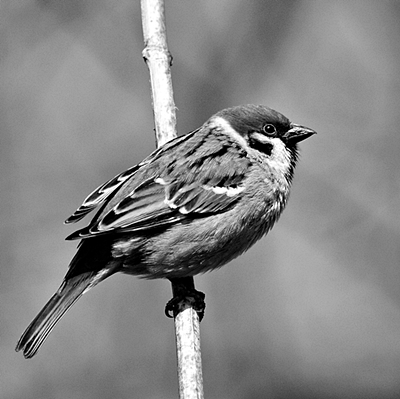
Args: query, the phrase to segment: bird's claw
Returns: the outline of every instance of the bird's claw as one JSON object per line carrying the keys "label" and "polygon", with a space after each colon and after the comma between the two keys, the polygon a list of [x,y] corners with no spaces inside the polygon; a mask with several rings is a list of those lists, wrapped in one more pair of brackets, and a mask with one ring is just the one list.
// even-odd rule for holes
{"label": "bird's claw", "polygon": [[181,290],[170,300],[168,302],[165,307],[165,315],[170,318],[176,317],[180,312],[189,307],[193,308],[197,313],[200,321],[203,319],[206,306],[204,300],[206,295],[202,292],[194,289],[188,289],[186,288]]}

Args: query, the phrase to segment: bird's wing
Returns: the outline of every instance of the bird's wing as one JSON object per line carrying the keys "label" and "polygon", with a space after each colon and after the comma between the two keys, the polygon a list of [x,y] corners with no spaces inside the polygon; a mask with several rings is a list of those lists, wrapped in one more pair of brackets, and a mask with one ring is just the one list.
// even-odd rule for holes
{"label": "bird's wing", "polygon": [[80,220],[93,210],[101,205],[127,180],[134,175],[140,166],[141,165],[135,165],[124,172],[116,176],[103,184],[97,188],[91,193],[86,197],[82,204],[69,218],[65,220],[64,224],[74,223]]}
{"label": "bird's wing", "polygon": [[158,154],[128,177],[113,193],[92,221],[89,226],[72,234],[68,239],[87,238],[99,234],[137,232],[161,227],[173,224],[189,218],[206,216],[226,211],[235,202],[241,197],[245,187],[245,181],[250,161],[245,151],[237,144],[233,142],[227,142],[226,138],[217,139],[210,134],[205,136],[200,140],[194,140],[189,137],[161,154]]}
{"label": "bird's wing", "polygon": [[143,161],[141,163],[134,166],[119,174],[98,187],[86,197],[82,204],[64,223],[68,224],[77,222],[86,216],[90,212],[104,204],[126,181],[130,179],[143,167],[159,156],[163,152],[167,151],[177,145],[185,139],[191,136],[198,131],[198,129],[184,136],[178,137],[172,140],[160,148],[156,150]]}

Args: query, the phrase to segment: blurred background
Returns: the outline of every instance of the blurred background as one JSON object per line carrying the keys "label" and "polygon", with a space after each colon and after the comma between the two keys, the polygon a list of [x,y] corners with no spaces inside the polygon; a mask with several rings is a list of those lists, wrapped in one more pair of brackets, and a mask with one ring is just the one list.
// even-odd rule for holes
{"label": "blurred background", "polygon": [[[219,271],[196,278],[196,287],[206,293],[207,312],[201,325],[205,397],[212,399],[307,398],[400,398],[400,220],[400,132],[400,1],[271,1],[207,0],[192,2],[169,0],[166,7],[169,48],[174,57],[173,76],[179,133],[185,133],[201,125],[210,115],[223,108],[244,103],[262,103],[280,111],[294,121],[317,130],[319,134],[301,144],[302,158],[296,172],[289,206],[272,232],[249,252]],[[164,306],[172,294],[167,281],[145,281],[127,276],[114,276],[83,297],[63,319],[35,358],[29,361],[13,351],[20,334],[61,283],[77,243],[63,241],[77,227],[62,224],[93,188],[143,159],[155,148],[148,72],[141,55],[143,44],[139,1],[113,0],[7,0],[0,2],[0,160],[1,164],[0,287],[0,397],[13,399],[32,398],[177,398],[177,386],[173,322],[164,316]]]}

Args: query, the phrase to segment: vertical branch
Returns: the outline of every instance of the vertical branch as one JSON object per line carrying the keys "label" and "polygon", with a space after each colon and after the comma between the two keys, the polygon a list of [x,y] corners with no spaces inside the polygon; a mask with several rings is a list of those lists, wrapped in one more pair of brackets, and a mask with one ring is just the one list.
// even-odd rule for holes
{"label": "vertical branch", "polygon": [[[164,0],[141,0],[142,20],[144,40],[145,47],[142,54],[150,72],[150,77],[157,146],[161,146],[176,136],[176,119],[175,106],[173,98],[172,82],[170,68],[172,64],[172,59],[167,46],[164,7]],[[177,359],[178,367],[179,395],[180,399],[203,399],[203,389],[200,342],[199,318],[190,301],[182,300],[179,306],[180,311],[174,314],[175,324]],[[186,283],[194,287],[193,279],[184,279]],[[173,294],[176,290],[175,282],[171,282]]]}
{"label": "vertical branch", "polygon": [[143,31],[145,47],[142,53],[144,59],[148,67],[150,74],[151,91],[154,116],[157,146],[161,146],[173,138],[177,136],[176,127],[176,115],[174,102],[170,67],[172,64],[172,57],[168,50],[166,36],[166,31],[163,0],[142,0],[141,2]]}

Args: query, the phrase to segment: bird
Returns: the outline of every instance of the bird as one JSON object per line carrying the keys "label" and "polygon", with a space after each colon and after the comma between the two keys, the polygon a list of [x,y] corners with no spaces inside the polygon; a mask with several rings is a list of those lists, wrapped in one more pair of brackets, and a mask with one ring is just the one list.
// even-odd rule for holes
{"label": "bird", "polygon": [[263,105],[248,104],[228,108],[216,113],[197,129],[173,139],[154,151],[140,163],[130,168],[103,184],[86,197],[82,204],[64,223],[76,223],[93,211],[97,211],[90,223],[67,237],[66,240],[81,240],[61,286],[23,333],[16,347],[16,351],[22,350],[25,358],[33,357],[66,311],[85,293],[102,281],[118,272],[149,279],[163,278],[178,281],[219,268],[245,252],[271,229],[281,214],[287,202],[295,168],[298,160],[298,143],[316,133],[313,129],[293,123],[282,114]]}

